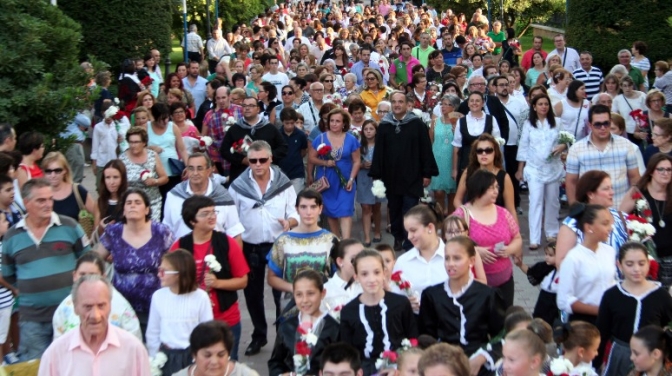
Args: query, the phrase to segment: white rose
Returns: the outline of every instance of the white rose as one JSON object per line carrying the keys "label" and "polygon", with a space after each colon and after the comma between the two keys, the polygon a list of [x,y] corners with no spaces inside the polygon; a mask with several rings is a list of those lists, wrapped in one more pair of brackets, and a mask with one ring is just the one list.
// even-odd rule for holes
{"label": "white rose", "polygon": [[301,355],[294,355],[293,358],[294,364],[297,368],[302,366],[303,364],[303,356]]}
{"label": "white rose", "polygon": [[376,360],[375,365],[376,369],[380,369],[382,368],[384,364],[384,360],[379,358],[379,359]]}
{"label": "white rose", "polygon": [[634,233],[630,236],[630,240],[633,241],[637,242],[641,241],[641,239],[639,235],[635,233]]}
{"label": "white rose", "polygon": [[208,147],[212,145],[213,141],[214,140],[210,137],[208,136],[204,136],[200,138],[205,144],[206,147]]}
{"label": "white rose", "polygon": [[645,231],[646,235],[651,236],[653,236],[656,232],[656,231],[655,227],[651,224],[648,224],[648,223],[643,226]]}
{"label": "white rose", "polygon": [[314,333],[310,332],[309,333],[305,335],[305,340],[307,344],[311,346],[315,346],[318,340],[318,338]]}

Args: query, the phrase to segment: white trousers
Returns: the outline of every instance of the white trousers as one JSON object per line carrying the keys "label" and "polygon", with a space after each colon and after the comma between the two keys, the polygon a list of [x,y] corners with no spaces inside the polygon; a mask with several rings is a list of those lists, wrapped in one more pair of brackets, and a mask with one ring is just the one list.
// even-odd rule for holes
{"label": "white trousers", "polygon": [[547,237],[557,237],[559,230],[559,224],[558,217],[560,208],[559,195],[560,182],[542,183],[531,178],[528,182],[529,196],[529,232],[530,236],[529,240],[530,244],[541,244],[542,217],[544,218],[543,227]]}

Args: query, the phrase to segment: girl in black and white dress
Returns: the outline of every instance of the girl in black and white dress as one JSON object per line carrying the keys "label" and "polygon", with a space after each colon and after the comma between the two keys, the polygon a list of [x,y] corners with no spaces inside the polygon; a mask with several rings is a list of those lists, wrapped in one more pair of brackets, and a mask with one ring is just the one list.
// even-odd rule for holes
{"label": "girl in black and white dress", "polygon": [[604,372],[604,376],[626,376],[632,365],[629,342],[632,335],[640,328],[649,325],[666,326],[672,319],[672,298],[659,282],[650,281],[646,279],[649,269],[649,261],[646,247],[640,243],[630,242],[625,244],[620,248],[618,265],[624,280],[606,291],[603,296],[599,308],[597,326],[600,331],[601,339],[600,353],[603,354],[608,341],[612,342],[607,364]]}
{"label": "girl in black and white dress", "polygon": [[342,309],[340,327],[340,340],[351,345],[360,350],[364,376],[368,376],[376,373],[375,362],[384,351],[390,350],[394,351],[401,347],[401,342],[405,339],[417,338],[418,332],[410,302],[407,297],[392,293],[384,290],[385,283],[384,262],[382,256],[376,251],[369,249],[364,249],[353,260],[356,281],[361,285],[363,292],[355,299],[349,303]]}

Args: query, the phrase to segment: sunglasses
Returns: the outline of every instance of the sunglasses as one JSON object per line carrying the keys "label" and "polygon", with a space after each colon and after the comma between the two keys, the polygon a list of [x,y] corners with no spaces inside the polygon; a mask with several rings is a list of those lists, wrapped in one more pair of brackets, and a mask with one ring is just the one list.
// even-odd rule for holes
{"label": "sunglasses", "polygon": [[602,128],[609,128],[611,124],[611,122],[610,121],[607,121],[603,122],[596,122],[592,123],[592,126],[597,129]]}
{"label": "sunglasses", "polygon": [[45,175],[55,174],[59,174],[63,172],[65,170],[62,168],[56,168],[54,169],[45,169],[44,171]]}
{"label": "sunglasses", "polygon": [[269,158],[251,158],[247,160],[249,161],[250,165],[257,164],[264,164],[268,162],[269,160]]}
{"label": "sunglasses", "polygon": [[325,80],[323,82],[328,83],[332,83],[335,81],[333,80]]}
{"label": "sunglasses", "polygon": [[494,152],[494,148],[490,147],[486,148],[477,148],[476,150],[476,154],[480,155],[483,154],[488,154],[488,155],[493,153]]}
{"label": "sunglasses", "polygon": [[282,95],[292,95],[295,93],[293,92],[284,91],[283,90]]}

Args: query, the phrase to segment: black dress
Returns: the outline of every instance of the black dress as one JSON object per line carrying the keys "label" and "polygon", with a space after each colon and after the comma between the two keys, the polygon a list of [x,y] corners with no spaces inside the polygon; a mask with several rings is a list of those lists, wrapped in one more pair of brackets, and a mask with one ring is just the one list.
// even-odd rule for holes
{"label": "black dress", "polygon": [[445,342],[462,347],[469,357],[480,348],[487,345],[491,339],[498,335],[503,328],[504,316],[504,303],[491,287],[472,280],[467,288],[460,294],[453,296],[448,287],[446,282],[426,288],[422,293],[420,310],[419,314],[420,332],[431,336],[441,342]]}
{"label": "black dress", "polygon": [[340,334],[340,341],[351,344],[360,351],[363,371],[365,376],[376,373],[375,362],[384,350],[395,350],[401,347],[401,342],[405,339],[417,338],[418,331],[411,305],[407,297],[385,291],[385,295],[378,305],[372,306],[367,306],[360,302],[359,297],[347,304],[341,311]]}
{"label": "black dress", "polygon": [[528,269],[527,276],[529,282],[534,286],[540,285],[540,290],[538,298],[534,308],[533,315],[534,318],[541,318],[553,327],[556,319],[560,318],[556,300],[557,296],[557,284],[553,282],[557,277],[557,270],[554,266],[549,265],[542,261],[535,264]]}
{"label": "black dress", "polygon": [[[294,372],[295,368],[293,358],[295,351],[295,347],[298,337],[297,329],[299,324],[299,320],[298,316],[294,316],[280,323],[271,357],[268,361],[269,376],[278,376],[284,373]],[[339,333],[339,323],[327,313],[316,326],[321,326],[316,344],[312,349],[309,364],[310,362],[308,375],[318,375],[321,355],[325,347],[330,344],[338,341]]]}

